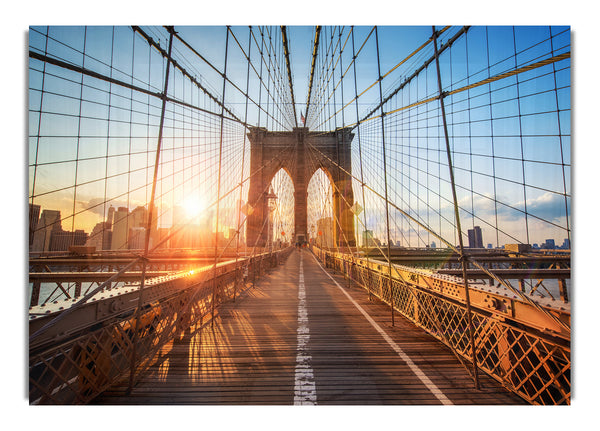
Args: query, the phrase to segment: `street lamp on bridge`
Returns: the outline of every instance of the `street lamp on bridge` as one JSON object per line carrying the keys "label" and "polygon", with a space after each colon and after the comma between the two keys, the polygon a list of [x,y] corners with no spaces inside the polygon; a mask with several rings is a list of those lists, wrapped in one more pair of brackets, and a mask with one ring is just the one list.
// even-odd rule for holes
{"label": "street lamp on bridge", "polygon": [[267,244],[272,250],[273,242],[273,214],[276,208],[276,203],[277,197],[274,193],[272,186],[271,186],[268,194],[266,195],[268,211],[269,212],[267,220]]}

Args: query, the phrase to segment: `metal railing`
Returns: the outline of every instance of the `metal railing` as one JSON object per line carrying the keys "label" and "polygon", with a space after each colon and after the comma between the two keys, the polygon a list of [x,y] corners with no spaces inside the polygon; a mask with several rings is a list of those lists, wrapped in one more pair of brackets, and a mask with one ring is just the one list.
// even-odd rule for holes
{"label": "metal railing", "polygon": [[[288,248],[272,253],[265,253],[244,259],[220,263],[216,269],[210,268],[200,271],[193,270],[148,280],[146,284],[142,310],[136,323],[135,305],[138,292],[134,287],[126,286],[112,292],[107,289],[79,306],[80,313],[72,312],[66,320],[49,327],[48,321],[68,308],[70,300],[61,301],[46,309],[42,316],[30,319],[29,384],[29,404],[85,404],[113,385],[128,378],[132,372],[137,376],[151,365],[157,353],[172,340],[186,331],[194,331],[211,320],[213,310],[218,305],[235,298],[238,293],[252,287],[256,279],[288,257],[292,249]],[[34,339],[30,336],[45,327],[49,328]]]}
{"label": "metal railing", "polygon": [[[483,283],[469,283],[477,369],[483,371],[529,403],[546,405],[570,404],[571,390],[570,306],[559,301],[540,298],[532,304],[514,295],[507,289],[488,286]],[[340,272],[369,291],[373,295],[388,304],[392,303],[394,310],[450,348],[459,360],[473,362],[468,326],[464,286],[462,279],[429,271],[395,265],[390,281],[387,263],[314,248],[314,252],[326,266]]]}

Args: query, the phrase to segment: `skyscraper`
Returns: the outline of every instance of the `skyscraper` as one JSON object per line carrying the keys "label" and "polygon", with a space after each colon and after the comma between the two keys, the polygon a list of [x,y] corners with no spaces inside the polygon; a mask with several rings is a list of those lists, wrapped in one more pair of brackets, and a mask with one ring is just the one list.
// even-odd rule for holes
{"label": "skyscraper", "polygon": [[44,210],[36,226],[35,232],[33,233],[32,246],[32,251],[41,252],[49,251],[50,247],[51,237],[53,232],[62,232],[61,218],[60,211],[54,210]]}
{"label": "skyscraper", "polygon": [[362,243],[363,247],[372,247],[376,244],[375,243],[372,230],[364,230],[363,233]]}
{"label": "skyscraper", "polygon": [[141,250],[145,248],[145,237],[146,229],[142,227],[131,227],[129,230],[129,234],[128,245],[130,249],[137,249]]}
{"label": "skyscraper", "polygon": [[33,204],[29,204],[29,249],[31,249],[33,242],[34,233],[37,226],[40,214],[40,206]]}
{"label": "skyscraper", "polygon": [[96,250],[109,250],[111,247],[111,242],[112,236],[111,225],[108,221],[106,222],[101,222],[96,224],[91,233],[85,245],[95,247]]}
{"label": "skyscraper", "polygon": [[113,206],[111,205],[108,210],[107,221],[111,227],[113,223],[115,210]]}
{"label": "skyscraper", "polygon": [[128,249],[128,235],[129,231],[128,220],[129,213],[127,207],[119,207],[114,214],[112,229],[111,250]]}
{"label": "skyscraper", "polygon": [[131,219],[129,223],[129,228],[145,228],[147,221],[147,209],[143,206],[139,206],[130,212],[130,217]]}
{"label": "skyscraper", "polygon": [[468,234],[469,248],[483,248],[483,244],[482,233],[481,228],[478,226],[474,226],[474,229],[470,229],[468,230]]}
{"label": "skyscraper", "polygon": [[68,251],[70,246],[81,246],[85,244],[88,236],[83,230],[75,230],[74,232],[66,231],[53,231],[51,237],[49,251]]}

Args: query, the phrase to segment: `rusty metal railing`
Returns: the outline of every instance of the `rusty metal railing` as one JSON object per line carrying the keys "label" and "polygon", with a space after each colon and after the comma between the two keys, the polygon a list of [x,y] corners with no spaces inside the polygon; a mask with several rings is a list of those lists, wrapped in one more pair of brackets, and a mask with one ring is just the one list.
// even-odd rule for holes
{"label": "rusty metal railing", "polygon": [[[126,286],[101,292],[83,304],[66,319],[51,327],[30,341],[29,352],[29,404],[85,404],[113,385],[128,378],[135,343],[135,375],[139,375],[152,364],[157,353],[168,343],[184,331],[198,328],[210,320],[214,301],[215,307],[234,298],[236,294],[253,286],[256,279],[288,257],[292,249],[288,248],[277,252],[259,254],[249,258],[220,263],[216,271],[212,267],[199,271],[192,270],[146,280],[143,308],[136,323],[135,302],[130,301],[138,296],[135,286]],[[70,299],[44,307],[33,307],[30,311],[30,335],[47,325],[48,321],[68,308]]]}
{"label": "rusty metal railing", "polygon": [[[547,298],[536,298],[534,305],[524,301],[509,290],[501,287],[488,286],[484,283],[469,283],[477,367],[531,404],[553,405],[570,404],[571,390],[570,305]],[[463,278],[439,274],[431,270],[421,270],[395,264],[390,286],[387,263],[314,248],[314,252],[326,266],[342,273],[388,304],[393,300],[394,309],[406,318],[452,349],[459,356],[472,363]]]}

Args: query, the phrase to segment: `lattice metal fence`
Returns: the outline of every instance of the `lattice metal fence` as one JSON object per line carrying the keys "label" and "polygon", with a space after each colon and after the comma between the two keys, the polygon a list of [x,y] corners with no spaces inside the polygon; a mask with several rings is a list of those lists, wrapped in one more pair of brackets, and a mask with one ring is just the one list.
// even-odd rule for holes
{"label": "lattice metal fence", "polygon": [[78,336],[62,341],[30,345],[29,368],[29,398],[31,404],[85,404],[116,383],[131,378],[132,369],[135,377],[152,364],[156,354],[173,339],[186,330],[193,331],[210,320],[213,308],[235,297],[238,292],[250,288],[256,279],[285,259],[292,252],[290,248],[276,253],[258,256],[230,264],[219,269],[218,276],[200,277],[199,282],[180,292],[144,306],[136,326],[136,317],[131,314],[102,323],[98,323]]}
{"label": "lattice metal fence", "polygon": [[[552,405],[570,404],[571,390],[571,360],[570,337],[556,334],[505,316],[492,310],[473,307],[472,312],[477,367],[491,376],[507,388],[532,404]],[[366,288],[370,293],[389,305],[392,297],[394,310],[448,346],[462,360],[473,361],[470,342],[466,308],[457,287],[455,294],[441,295],[433,290],[423,289],[416,281],[422,274],[415,272],[413,280],[408,277],[401,278],[394,272],[390,283],[387,264],[380,269],[363,259],[351,258],[317,250],[318,257],[329,267],[339,271]],[[561,320],[570,320],[570,315],[562,314]]]}

